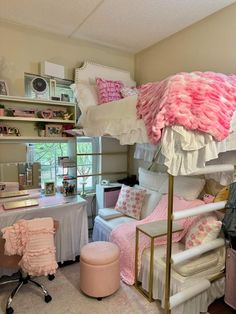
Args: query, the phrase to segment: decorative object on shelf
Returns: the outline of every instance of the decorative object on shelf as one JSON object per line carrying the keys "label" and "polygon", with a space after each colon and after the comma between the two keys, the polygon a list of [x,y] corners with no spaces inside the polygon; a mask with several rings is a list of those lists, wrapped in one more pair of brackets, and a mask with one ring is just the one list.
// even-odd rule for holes
{"label": "decorative object on shelf", "polygon": [[35,117],[35,109],[12,109],[13,115],[13,116],[18,117]]}
{"label": "decorative object on shelf", "polygon": [[60,97],[56,96],[52,96],[51,99],[51,100],[56,101],[60,101],[61,100]]}
{"label": "decorative object on shelf", "polygon": [[0,136],[20,136],[20,132],[18,128],[13,127],[9,127],[5,125],[1,124],[0,125]]}
{"label": "decorative object on shelf", "polygon": [[5,114],[5,106],[2,104],[0,104],[0,116],[4,116]]}
{"label": "decorative object on shelf", "polygon": [[0,80],[0,95],[9,95],[9,93],[6,81],[4,80]]}
{"label": "decorative object on shelf", "polygon": [[40,77],[35,77],[31,82],[31,86],[32,90],[35,94],[36,99],[37,98],[41,95],[43,95],[47,92],[48,88],[48,84],[46,80],[44,78]]}
{"label": "decorative object on shelf", "polygon": [[53,111],[50,109],[45,109],[47,110],[42,110],[37,112],[37,116],[40,118],[47,119],[52,119],[53,117]]}
{"label": "decorative object on shelf", "polygon": [[44,192],[46,196],[55,195],[55,183],[53,182],[46,182],[45,184],[45,188]]}
{"label": "decorative object on shelf", "polygon": [[70,98],[68,94],[61,94],[61,101],[68,102],[70,102]]}
{"label": "decorative object on shelf", "polygon": [[20,132],[18,128],[13,127],[9,127],[7,128],[8,130],[8,135],[15,136],[20,136]]}
{"label": "decorative object on shelf", "polygon": [[70,183],[66,180],[63,180],[62,185],[63,183],[63,194],[66,196],[70,196],[75,194],[75,186],[76,188],[75,184],[68,184]]}
{"label": "decorative object on shelf", "polygon": [[59,109],[61,110],[57,109],[59,110],[52,110],[53,118],[54,119],[63,119],[64,114],[66,113],[66,109]]}
{"label": "decorative object on shelf", "polygon": [[65,74],[64,73],[64,66],[47,61],[42,61],[40,64],[40,74],[42,75],[46,75],[52,77],[54,77],[64,79]]}
{"label": "decorative object on shelf", "polygon": [[85,186],[87,183],[86,179],[85,181],[84,179],[83,177],[83,181],[79,183],[82,185],[82,189],[80,193],[81,196],[84,197],[86,196],[85,187]]}
{"label": "decorative object on shelf", "polygon": [[35,122],[35,130],[36,128],[38,132],[38,136],[43,137],[45,136],[45,133],[46,123],[42,121],[37,121],[39,122]]}
{"label": "decorative object on shelf", "polygon": [[66,168],[75,167],[76,165],[75,160],[67,156],[61,156],[59,157],[58,158],[58,165],[64,168]]}
{"label": "decorative object on shelf", "polygon": [[62,132],[63,126],[58,124],[46,124],[46,136],[51,137],[58,137],[62,136]]}
{"label": "decorative object on shelf", "polygon": [[56,80],[52,79],[49,80],[50,89],[49,93],[50,95],[51,100],[53,96],[54,98],[56,95]]}
{"label": "decorative object on shelf", "polygon": [[64,113],[63,118],[63,120],[69,120],[70,118],[73,114],[74,113],[68,114],[70,113]]}

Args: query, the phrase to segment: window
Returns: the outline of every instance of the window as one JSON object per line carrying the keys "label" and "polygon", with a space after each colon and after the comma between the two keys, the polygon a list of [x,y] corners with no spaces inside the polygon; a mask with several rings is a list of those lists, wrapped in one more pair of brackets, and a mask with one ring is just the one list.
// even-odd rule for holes
{"label": "window", "polygon": [[98,184],[100,169],[100,142],[99,138],[82,137],[77,139],[77,162],[78,190],[82,190],[82,185],[84,185],[86,190],[94,190],[97,182]]}
{"label": "window", "polygon": [[[99,138],[82,137],[77,139],[75,148],[75,142],[59,143],[48,143],[46,142],[30,144],[28,146],[27,156],[28,162],[40,162],[41,166],[41,185],[44,190],[44,182],[53,181],[57,187],[58,186],[62,185],[63,177],[67,176],[71,178],[77,178],[77,189],[81,192],[83,184],[86,190],[94,190],[99,178],[100,168],[100,142]],[[77,162],[77,173],[75,166],[71,166],[62,168],[58,162],[58,157],[68,156],[76,162]]]}

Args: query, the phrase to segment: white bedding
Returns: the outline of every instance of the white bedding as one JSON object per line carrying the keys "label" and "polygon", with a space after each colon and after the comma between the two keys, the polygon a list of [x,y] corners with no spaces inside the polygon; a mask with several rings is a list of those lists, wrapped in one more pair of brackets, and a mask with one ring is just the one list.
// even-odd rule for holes
{"label": "white bedding", "polygon": [[100,136],[109,135],[119,140],[122,145],[138,143],[144,143],[148,142],[147,135],[143,120],[136,118],[136,110],[137,94],[120,100],[107,103],[100,105],[89,107],[87,111],[86,115],[83,114],[79,121],[79,125],[83,128],[84,135],[89,136]]}
{"label": "white bedding", "polygon": [[[225,266],[225,248],[221,248],[207,253],[202,259],[202,271],[196,274],[195,273],[195,266],[200,264],[200,259],[194,259],[187,262],[192,273],[187,276],[182,276],[173,269],[171,273],[171,295],[179,292],[185,288],[193,285],[198,282],[200,278],[211,278],[215,275],[221,273]],[[215,299],[224,295],[224,278],[217,282],[213,283],[209,289],[172,310],[172,314],[198,314],[201,312],[207,312],[208,305],[212,303]],[[165,272],[166,264],[162,257],[165,254],[166,246],[156,246],[154,254],[154,271],[153,294],[153,298],[161,300],[164,305]],[[149,262],[150,254],[150,249],[146,249],[143,254],[142,257],[141,269],[139,277],[140,281],[142,281],[142,287],[146,290],[148,290],[149,271],[150,261]],[[173,253],[182,252],[185,246],[180,242],[173,244]],[[204,264],[208,265],[211,264],[211,268],[204,267]]]}

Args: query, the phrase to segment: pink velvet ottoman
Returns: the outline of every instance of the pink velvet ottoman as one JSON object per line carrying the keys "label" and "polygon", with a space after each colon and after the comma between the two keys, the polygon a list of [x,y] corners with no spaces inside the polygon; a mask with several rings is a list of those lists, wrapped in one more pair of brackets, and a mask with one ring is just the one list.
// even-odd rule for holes
{"label": "pink velvet ottoman", "polygon": [[89,296],[95,297],[99,299],[112,294],[119,289],[120,283],[120,276],[119,257],[120,253],[117,245],[110,242],[96,241],[97,242],[92,242],[86,245],[81,249],[80,258],[80,288],[83,292]]}

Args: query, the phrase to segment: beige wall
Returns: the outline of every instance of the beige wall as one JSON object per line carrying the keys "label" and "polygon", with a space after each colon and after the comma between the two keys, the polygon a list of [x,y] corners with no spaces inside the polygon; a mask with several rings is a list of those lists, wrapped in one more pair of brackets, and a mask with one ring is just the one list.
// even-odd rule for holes
{"label": "beige wall", "polygon": [[65,66],[66,78],[73,79],[74,72],[74,68],[79,66],[82,62],[86,60],[127,70],[134,74],[134,55],[100,45],[88,43],[87,41],[69,39],[65,37],[35,30],[28,28],[0,22],[0,36],[1,40],[0,59],[4,61],[3,70],[0,63],[0,79],[5,79],[9,87],[10,95],[15,95],[24,96],[24,72],[39,74],[39,63],[45,60],[60,64]]}
{"label": "beige wall", "polygon": [[[84,41],[69,39],[63,36],[55,35],[21,26],[17,26],[9,23],[4,23],[0,21],[0,36],[1,40],[0,57],[0,79],[5,79],[9,88],[10,95],[15,95],[24,96],[24,72],[39,74],[39,63],[44,60],[60,64],[65,66],[66,79],[73,79],[74,73],[74,68],[80,66],[81,63],[86,60],[127,70],[134,74],[134,55],[129,53],[122,52],[116,49],[108,48],[101,45],[93,44]],[[25,149],[22,150],[22,145],[9,144],[5,145],[1,144],[0,149],[0,162],[21,161],[25,160]]]}
{"label": "beige wall", "polygon": [[[135,80],[140,84],[152,81],[156,81],[164,78],[172,74],[182,71],[207,71],[207,70],[226,73],[236,73],[236,3],[183,30],[135,55]],[[130,151],[130,173],[136,173],[139,166],[147,167],[149,164],[132,159],[133,148]]]}
{"label": "beige wall", "polygon": [[234,4],[183,30],[145,50],[137,54],[135,58],[135,78],[140,83],[162,79],[169,75],[182,71],[192,71],[197,70],[204,71],[208,70],[217,71],[225,73],[236,73],[236,4]]}

